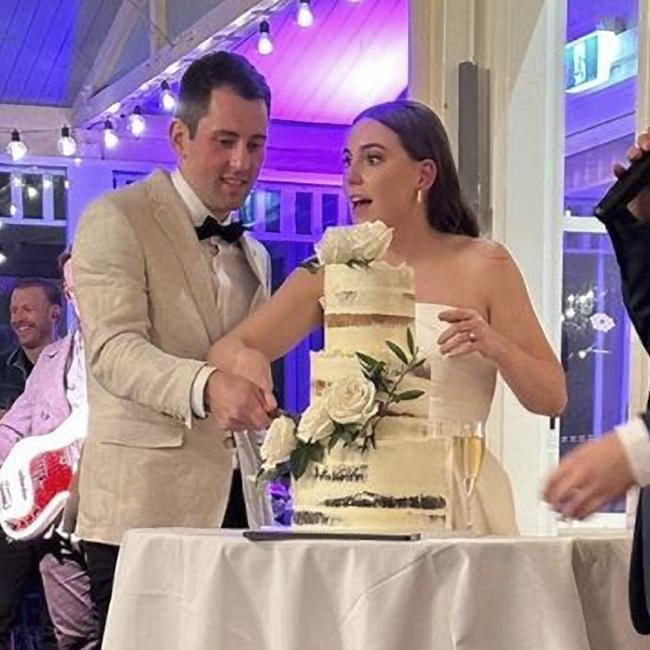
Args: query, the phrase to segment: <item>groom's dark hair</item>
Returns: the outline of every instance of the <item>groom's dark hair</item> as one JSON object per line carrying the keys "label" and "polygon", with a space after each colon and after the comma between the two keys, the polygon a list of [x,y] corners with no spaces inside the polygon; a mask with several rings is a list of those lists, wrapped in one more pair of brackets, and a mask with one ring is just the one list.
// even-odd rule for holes
{"label": "groom's dark hair", "polygon": [[189,66],[181,79],[178,108],[176,112],[176,118],[182,121],[189,129],[190,138],[194,138],[200,120],[208,111],[213,89],[227,87],[243,98],[249,100],[263,100],[270,115],[271,93],[265,79],[247,59],[240,55],[231,52],[219,51],[200,57]]}

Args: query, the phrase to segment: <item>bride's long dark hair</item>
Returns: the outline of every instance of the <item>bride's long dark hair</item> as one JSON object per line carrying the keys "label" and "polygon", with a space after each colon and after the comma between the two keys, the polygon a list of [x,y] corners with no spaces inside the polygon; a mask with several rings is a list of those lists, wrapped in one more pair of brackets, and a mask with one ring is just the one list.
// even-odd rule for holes
{"label": "bride's long dark hair", "polygon": [[442,123],[436,114],[427,105],[411,100],[397,100],[376,105],[365,110],[354,119],[353,124],[363,119],[373,119],[395,132],[404,148],[412,159],[419,161],[430,159],[434,161],[438,175],[428,193],[426,214],[429,224],[437,231],[475,237],[479,236],[478,220],[463,197],[448,138]]}

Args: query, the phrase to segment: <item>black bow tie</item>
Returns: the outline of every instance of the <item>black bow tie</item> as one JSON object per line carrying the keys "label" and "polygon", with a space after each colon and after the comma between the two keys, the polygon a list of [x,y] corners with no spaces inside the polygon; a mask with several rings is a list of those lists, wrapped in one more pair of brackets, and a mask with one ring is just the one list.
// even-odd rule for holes
{"label": "black bow tie", "polygon": [[214,217],[208,216],[200,226],[195,228],[195,230],[199,240],[203,240],[213,236],[217,236],[228,243],[234,243],[238,241],[246,230],[246,227],[239,222],[235,222],[225,225],[220,224]]}

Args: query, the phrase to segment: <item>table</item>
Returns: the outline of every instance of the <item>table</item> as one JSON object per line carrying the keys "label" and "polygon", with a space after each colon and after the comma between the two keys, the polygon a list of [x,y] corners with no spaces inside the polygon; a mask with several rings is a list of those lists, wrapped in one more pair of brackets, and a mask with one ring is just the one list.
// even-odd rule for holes
{"label": "table", "polygon": [[300,541],[249,542],[236,532],[177,529],[128,531],[120,554],[103,650],[536,650],[633,650],[650,647],[650,641],[632,631],[626,593],[630,538],[430,538],[415,542],[360,541]]}

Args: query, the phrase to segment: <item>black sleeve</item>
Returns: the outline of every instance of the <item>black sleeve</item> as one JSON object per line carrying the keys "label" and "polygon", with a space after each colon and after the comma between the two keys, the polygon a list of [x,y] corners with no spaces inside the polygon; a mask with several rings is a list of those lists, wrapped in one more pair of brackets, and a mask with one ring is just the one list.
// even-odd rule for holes
{"label": "black sleeve", "polygon": [[603,222],[610,236],[621,274],[623,300],[632,323],[639,336],[646,351],[650,354],[650,223],[637,221],[628,209],[624,208],[614,213]]}

